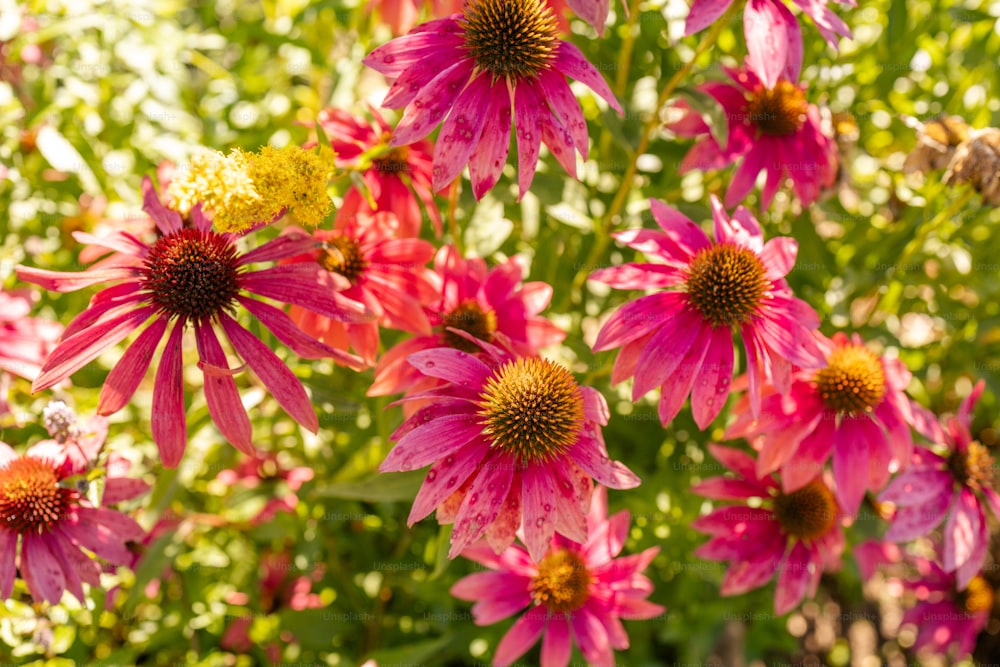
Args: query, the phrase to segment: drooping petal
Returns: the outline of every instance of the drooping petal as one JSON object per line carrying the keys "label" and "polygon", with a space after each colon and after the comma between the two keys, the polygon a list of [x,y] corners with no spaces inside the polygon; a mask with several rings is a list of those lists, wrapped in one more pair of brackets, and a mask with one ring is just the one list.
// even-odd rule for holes
{"label": "drooping petal", "polygon": [[449,551],[449,558],[454,558],[471,543],[482,536],[487,527],[496,520],[504,506],[514,475],[515,463],[505,458],[495,457],[486,462],[469,488],[456,517],[451,539],[451,547]]}
{"label": "drooping petal", "polygon": [[411,144],[427,136],[442,120],[453,107],[455,100],[468,81],[474,66],[470,58],[461,60],[443,70],[420,91],[407,106],[403,116],[395,129],[389,144],[393,147]]}
{"label": "drooping petal", "polygon": [[781,563],[781,570],[777,583],[774,608],[776,614],[782,615],[794,609],[805,596],[810,578],[810,569],[818,567],[811,560],[809,551],[802,542],[798,542],[789,554],[786,560]]}
{"label": "drooping petal", "polygon": [[543,641],[541,653],[541,664],[547,667],[567,667],[571,654],[572,644],[569,626],[564,618],[554,617],[547,626]]}
{"label": "drooping petal", "polygon": [[789,17],[793,23],[794,19],[786,9],[784,14],[779,7],[780,3],[773,0],[748,0],[744,13],[744,28],[747,47],[749,53],[748,60],[750,67],[756,72],[764,86],[769,89],[775,86],[785,69],[788,58],[789,31],[788,27]]}
{"label": "drooping petal", "polygon": [[63,293],[75,291],[92,285],[115,280],[126,280],[135,277],[136,271],[132,268],[122,268],[94,269],[81,272],[67,272],[51,271],[18,265],[15,269],[15,274],[19,280],[37,285],[48,291]]}
{"label": "drooping petal", "polygon": [[493,667],[508,667],[531,648],[537,641],[547,623],[547,609],[543,607],[535,607],[530,610],[515,623],[498,644],[493,659]]}
{"label": "drooping petal", "polygon": [[26,532],[22,537],[22,542],[20,564],[21,573],[33,597],[40,598],[52,604],[59,604],[65,590],[66,584],[65,575],[60,564],[52,552],[49,543],[54,538],[50,535],[34,535]]}
{"label": "drooping petal", "polygon": [[405,471],[420,468],[442,458],[453,451],[462,447],[481,434],[479,419],[475,414],[457,414],[437,418],[414,429],[398,440],[378,469],[382,472]]}
{"label": "drooping petal", "polygon": [[482,110],[490,96],[491,84],[491,75],[482,72],[464,88],[457,98],[440,131],[434,148],[433,163],[433,190],[440,191],[460,175],[470,156],[480,140],[486,118]]}
{"label": "drooping petal", "polygon": [[732,4],[732,0],[694,0],[691,6],[685,22],[685,27],[684,36],[690,36],[706,28],[720,18],[725,12],[728,7]]}
{"label": "drooping petal", "polygon": [[529,466],[523,475],[523,519],[524,541],[531,558],[537,562],[542,560],[555,532],[555,518],[553,514],[556,506],[556,485],[548,469],[541,466]]}
{"label": "drooping petal", "polygon": [[470,177],[476,199],[481,199],[498,181],[508,156],[512,121],[512,99],[507,86],[492,86],[484,113],[487,119],[481,134],[479,143],[469,162]]}
{"label": "drooping petal", "polygon": [[16,553],[18,538],[18,533],[4,529],[0,529],[0,595],[5,599],[9,599],[12,594],[16,570]]}
{"label": "drooping petal", "polygon": [[169,320],[165,317],[158,317],[146,328],[126,350],[122,357],[115,365],[107,376],[101,390],[97,411],[98,415],[110,415],[123,408],[132,397],[147,372],[156,348],[163,336]]}
{"label": "drooping petal", "polygon": [[563,41],[558,44],[553,65],[555,69],[586,85],[601,97],[614,109],[621,115],[624,115],[622,109],[607,83],[598,70],[591,65],[578,47],[569,42]]}
{"label": "drooping petal", "polygon": [[542,136],[541,124],[542,104],[533,86],[523,85],[515,86],[514,95],[514,114],[515,130],[518,154],[518,171],[519,201],[529,189],[537,166]]}
{"label": "drooping petal", "polygon": [[721,327],[713,331],[709,349],[702,363],[698,378],[695,382],[692,390],[691,401],[693,416],[698,427],[703,430],[713,421],[726,403],[732,378],[734,362],[732,335],[727,328]]}
{"label": "drooping petal", "polygon": [[[225,373],[216,373],[204,372],[204,388],[206,400],[212,419],[223,436],[238,449],[249,456],[254,456],[256,452],[252,442],[252,428],[247,414],[242,404],[238,390],[232,376]],[[195,334],[200,359],[206,364],[222,369],[228,369],[228,360],[209,321],[194,324]]]}
{"label": "drooping petal", "polygon": [[155,376],[151,418],[151,431],[165,468],[173,468],[180,462],[186,446],[187,435],[182,372],[182,351],[183,323],[178,322],[174,326],[165,346]]}
{"label": "drooping petal", "polygon": [[476,439],[452,453],[445,456],[432,465],[413,502],[407,521],[409,527],[426,517],[432,512],[453,493],[474,473],[489,451],[489,443],[483,439]]}
{"label": "drooping petal", "polygon": [[358,357],[333,348],[307,335],[299,329],[287,314],[275,307],[254,299],[238,296],[236,300],[249,311],[283,343],[299,356],[310,359],[333,358],[336,362],[354,370],[364,369],[364,362]]}

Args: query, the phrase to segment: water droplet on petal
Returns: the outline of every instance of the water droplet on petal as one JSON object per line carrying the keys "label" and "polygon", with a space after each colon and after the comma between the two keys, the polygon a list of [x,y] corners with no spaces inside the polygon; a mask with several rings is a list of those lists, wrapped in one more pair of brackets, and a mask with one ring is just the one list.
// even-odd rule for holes
{"label": "water droplet on petal", "polygon": [[429,360],[425,362],[425,367],[430,368],[434,368],[435,366],[435,362],[430,360]]}
{"label": "water droplet on petal", "polygon": [[551,504],[546,503],[543,507],[545,512],[550,512],[552,511],[552,507]]}
{"label": "water droplet on petal", "polygon": [[537,527],[542,527],[544,523],[544,519],[542,518],[537,518],[535,523]]}
{"label": "water droplet on petal", "polygon": [[478,493],[473,493],[469,498],[469,502],[474,505],[478,502],[479,498],[479,497]]}
{"label": "water droplet on petal", "polygon": [[437,475],[436,471],[433,470],[429,471],[426,477],[426,481],[433,481],[435,480]]}
{"label": "water droplet on petal", "polygon": [[452,476],[454,477],[449,478],[446,484],[447,488],[451,488],[455,486],[457,482],[457,477]]}

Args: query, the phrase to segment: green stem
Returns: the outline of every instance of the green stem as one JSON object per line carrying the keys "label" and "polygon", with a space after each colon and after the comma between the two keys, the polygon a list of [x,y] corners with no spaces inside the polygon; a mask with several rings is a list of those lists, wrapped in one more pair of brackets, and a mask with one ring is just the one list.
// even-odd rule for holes
{"label": "green stem", "polygon": [[[639,15],[639,6],[642,0],[632,0],[629,6],[629,14],[625,28],[625,35],[616,69],[616,78],[612,89],[616,98],[621,100],[625,95],[632,63],[632,55],[637,34],[636,26]],[[598,147],[598,154],[603,158],[607,153],[610,147],[612,136],[605,125],[602,130]]]}
{"label": "green stem", "polygon": [[743,3],[733,2],[724,15],[714,23],[711,29],[699,43],[691,59],[677,70],[661,91],[651,115],[641,130],[639,143],[622,178],[620,187],[595,232],[595,241],[586,260],[581,264],[570,291],[571,298],[580,294],[591,268],[604,253],[610,241],[609,232],[616,219],[624,207],[631,189],[632,182],[637,172],[638,158],[646,152],[655,132],[660,127],[659,111],[675,92],[678,86],[690,73],[699,57],[715,44],[724,27],[728,25]]}

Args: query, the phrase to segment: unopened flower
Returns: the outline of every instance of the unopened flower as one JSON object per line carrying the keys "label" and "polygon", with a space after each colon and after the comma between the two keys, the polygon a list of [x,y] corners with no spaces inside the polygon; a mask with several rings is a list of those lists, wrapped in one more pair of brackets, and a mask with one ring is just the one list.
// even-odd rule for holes
{"label": "unopened flower", "polygon": [[595,389],[580,386],[566,367],[543,358],[519,356],[487,343],[479,342],[485,353],[479,356],[451,348],[439,348],[411,354],[408,360],[423,373],[444,382],[430,393],[434,400],[409,417],[391,437],[397,442],[379,468],[383,472],[409,471],[432,465],[414,501],[407,523],[418,522],[454,496],[459,505],[453,516],[437,514],[441,523],[454,519],[449,556],[453,558],[483,534],[498,553],[510,545],[522,522],[527,550],[536,561],[542,558],[555,532],[581,543],[586,539],[586,517],[593,479],[612,488],[635,488],[641,481],[621,463],[610,461],[601,431],[610,416],[605,400]]}
{"label": "unopened flower", "polygon": [[982,194],[984,202],[993,206],[1000,206],[1000,128],[986,128],[970,132],[968,140],[958,145],[944,175],[944,181],[949,184],[969,183],[977,192]]}
{"label": "unopened flower", "polygon": [[713,195],[714,243],[695,223],[658,200],[650,199],[653,216],[662,230],[637,229],[614,233],[616,239],[662,262],[658,263],[632,263],[597,271],[589,277],[618,289],[661,289],[631,302],[614,312],[601,329],[593,346],[596,352],[622,346],[611,374],[614,384],[634,375],[633,400],[660,386],[659,417],[664,426],[676,416],[690,393],[695,422],[703,429],[718,415],[729,395],[734,365],[733,336],[741,338],[746,350],[750,398],[755,411],[760,402],[761,383],[769,379],[788,389],[787,381],[793,363],[806,368],[817,368],[822,360],[811,333],[820,323],[810,306],[793,296],[783,278],[794,264],[798,243],[786,236],[765,242],[758,222],[741,206],[730,218]]}
{"label": "unopened flower", "polygon": [[532,183],[543,141],[566,171],[576,177],[576,152],[586,158],[588,147],[587,123],[565,77],[570,76],[591,88],[621,114],[621,108],[604,79],[574,44],[560,40],[555,16],[543,0],[468,0],[460,14],[427,23],[371,52],[363,62],[395,81],[381,106],[406,109],[392,136],[390,146],[408,145],[425,137],[444,121],[435,146],[433,162],[433,187],[436,192],[451,183],[468,163],[475,198],[479,199],[496,184],[506,162],[512,123],[516,128],[519,191],[522,198]]}
{"label": "unopened flower", "polygon": [[906,157],[903,167],[904,172],[923,172],[944,169],[951,161],[957,147],[968,139],[970,127],[962,118],[957,116],[947,116],[924,123],[910,116],[903,116],[903,120],[908,126],[917,130],[917,145]]}
{"label": "unopened flower", "polygon": [[749,64],[741,70],[725,68],[737,86],[715,81],[700,87],[719,102],[726,114],[728,122],[727,146],[720,146],[703,119],[683,101],[676,106],[687,111],[681,119],[667,126],[679,135],[687,137],[701,137],[683,159],[679,172],[684,173],[692,169],[718,169],[739,162],[725,196],[725,205],[731,207],[742,201],[753,188],[761,171],[766,171],[767,177],[761,196],[762,207],[767,208],[783,182],[790,178],[796,194],[804,207],[816,200],[823,188],[831,187],[836,179],[838,160],[836,143],[823,133],[818,108],[807,101],[804,88],[796,82],[798,76],[783,76],[770,85],[765,85],[756,69]]}
{"label": "unopened flower", "polygon": [[714,537],[695,551],[696,556],[712,561],[731,561],[722,583],[721,594],[725,596],[741,594],[764,585],[777,575],[774,609],[778,615],[792,611],[805,597],[814,596],[823,571],[838,569],[845,542],[839,520],[841,512],[834,495],[822,477],[816,477],[795,491],[786,493],[772,476],[757,477],[755,462],[749,454],[732,448],[708,445],[714,457],[736,474],[732,477],[724,476],[710,478],[692,487],[693,492],[712,499],[745,501],[751,498],[760,498],[764,502],[758,507],[740,504],[719,508],[693,522],[692,527]]}
{"label": "unopened flower", "polygon": [[302,225],[315,226],[323,222],[332,209],[332,203],[327,192],[327,186],[334,173],[333,153],[327,146],[315,151],[290,145],[280,149],[267,145],[254,154],[234,148],[228,156],[216,151],[202,151],[193,156],[186,170],[177,170],[169,186],[170,207],[186,216],[200,203],[204,214],[209,215],[216,228],[222,231],[241,232],[269,222],[286,212]]}
{"label": "unopened flower", "polygon": [[457,581],[450,591],[455,597],[474,602],[472,612],[477,625],[489,625],[527,608],[497,646],[493,661],[494,667],[504,667],[514,662],[542,637],[541,667],[566,667],[575,642],[589,663],[595,665],[614,665],[614,650],[627,650],[630,642],[620,619],[648,619],[664,612],[664,607],[645,600],[653,590],[652,582],[642,573],[660,550],[656,546],[635,555],[616,558],[624,547],[630,522],[629,511],[623,510],[608,518],[605,488],[599,487],[593,495],[588,515],[586,540],[580,545],[556,535],[541,559],[533,558],[519,545],[512,545],[498,555],[485,544],[475,544],[465,549],[461,555],[486,567],[488,571],[469,575]]}
{"label": "unopened flower", "polygon": [[107,376],[99,397],[98,414],[107,415],[118,411],[130,400],[152,362],[157,346],[165,335],[168,341],[158,362],[153,396],[152,431],[165,465],[176,466],[186,446],[182,348],[183,333],[190,325],[194,330],[209,412],[224,437],[247,455],[254,454],[251,427],[216,329],[220,326],[236,351],[295,420],[315,433],[319,424],[308,396],[298,379],[269,348],[233,318],[238,305],[245,308],[292,350],[306,358],[330,357],[355,369],[363,365],[357,357],[335,350],[302,333],[284,312],[247,294],[300,305],[337,319],[368,318],[365,306],[322,288],[317,265],[301,264],[247,271],[250,264],[282,259],[311,250],[316,243],[310,236],[283,235],[247,253],[240,253],[233,235],[213,231],[198,207],[191,210],[191,226],[185,226],[180,215],[161,204],[148,177],[144,182],[145,209],[159,227],[160,237],[151,245],[125,233],[94,240],[119,253],[118,267],[67,273],[17,266],[18,278],[61,293],[109,281],[118,282],[95,295],[90,305],[69,324],[60,343],[47,359],[32,387],[36,392],[55,385],[149,322]]}
{"label": "unopened flower", "polygon": [[995,489],[997,478],[994,458],[983,444],[973,439],[970,430],[973,407],[983,391],[984,383],[982,379],[963,402],[957,414],[944,422],[940,442],[946,449],[943,456],[921,446],[913,455],[912,465],[903,473],[897,476],[879,496],[879,502],[892,502],[898,508],[885,539],[902,542],[912,540],[928,533],[948,517],[943,534],[943,567],[946,572],[955,572],[958,588],[964,588],[975,575],[982,570],[986,557],[990,534],[983,506],[989,506],[995,517],[1000,518],[1000,497]]}

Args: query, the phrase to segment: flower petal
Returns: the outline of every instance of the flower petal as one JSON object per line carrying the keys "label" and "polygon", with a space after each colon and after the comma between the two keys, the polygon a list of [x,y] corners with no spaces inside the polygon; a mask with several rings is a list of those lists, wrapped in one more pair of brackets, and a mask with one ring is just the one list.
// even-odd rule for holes
{"label": "flower petal", "polygon": [[553,64],[554,68],[586,85],[601,97],[614,109],[621,115],[624,115],[622,109],[607,83],[598,70],[591,65],[579,48],[570,42],[562,41],[558,43],[555,60]]}
{"label": "flower petal", "polygon": [[779,3],[772,0],[749,0],[744,10],[744,29],[748,52],[748,64],[759,77],[764,86],[769,89],[773,88],[785,70],[788,57],[789,32],[788,25],[790,16],[793,23],[794,19],[786,9],[787,17],[778,7]]}
{"label": "flower petal", "polygon": [[425,86],[419,92],[407,106],[403,116],[394,131],[389,145],[393,147],[411,144],[427,136],[441,121],[452,108],[457,97],[468,81],[474,69],[473,60],[464,57],[440,72]]}
{"label": "flower petal", "polygon": [[498,181],[508,156],[512,121],[512,102],[510,92],[506,86],[492,86],[485,108],[486,122],[480,137],[479,143],[469,162],[469,169],[474,195],[477,200],[482,198]]}
{"label": "flower petal", "polygon": [[479,419],[476,415],[467,413],[439,417],[414,429],[398,440],[396,444],[379,467],[380,472],[406,471],[421,468],[440,459],[465,445],[473,439],[480,436],[481,428],[478,423]]}
{"label": "flower petal", "polygon": [[181,461],[186,445],[187,435],[182,372],[182,340],[184,325],[179,321],[174,326],[165,346],[155,377],[151,418],[151,428],[154,442],[157,444],[164,467],[173,468]]}
{"label": "flower petal", "polygon": [[492,76],[487,73],[481,73],[464,88],[455,101],[438,135],[433,154],[433,190],[438,191],[444,188],[460,175],[480,139],[486,119],[482,111],[491,93],[491,87],[505,85],[501,83],[491,84]]}
{"label": "flower petal", "polygon": [[497,518],[504,506],[514,475],[515,463],[505,458],[494,457],[488,460],[470,486],[456,516],[451,538],[451,547],[448,554],[449,558],[455,558],[470,544],[481,536],[489,525]]}
{"label": "flower petal", "polygon": [[696,423],[703,431],[717,416],[726,402],[732,380],[734,362],[732,334],[727,328],[721,327],[713,331],[709,349],[705,356],[699,372],[699,378],[694,384],[691,397],[692,412]]}
{"label": "flower petal", "polygon": [[489,452],[489,443],[482,439],[475,439],[463,447],[435,462],[427,474],[413,502],[406,524],[410,526],[426,517],[460,487],[476,470]]}
{"label": "flower petal", "polygon": [[[247,414],[242,404],[238,390],[232,376],[227,374],[204,373],[204,391],[210,415],[224,438],[248,456],[253,456],[257,453],[252,442],[252,428]],[[194,324],[197,347],[201,361],[218,368],[228,369],[228,360],[209,321]]]}
{"label": "flower petal", "polygon": [[154,353],[168,325],[168,318],[162,316],[155,319],[136,339],[128,348],[106,377],[101,389],[97,411],[98,415],[110,415],[123,408],[134,394],[149,368]]}

